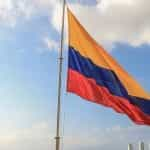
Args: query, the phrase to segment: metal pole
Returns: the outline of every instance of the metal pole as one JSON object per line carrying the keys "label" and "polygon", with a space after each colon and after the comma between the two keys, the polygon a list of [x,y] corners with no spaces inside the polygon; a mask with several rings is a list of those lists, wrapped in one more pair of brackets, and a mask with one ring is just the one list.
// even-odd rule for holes
{"label": "metal pole", "polygon": [[139,150],[144,150],[144,143],[143,142],[139,142]]}
{"label": "metal pole", "polygon": [[63,0],[62,20],[61,33],[61,41],[60,45],[59,58],[59,69],[58,84],[58,97],[57,112],[57,121],[56,134],[56,138],[55,136],[56,142],[56,150],[60,150],[60,121],[61,105],[61,96],[62,80],[62,67],[63,55],[63,51],[64,35],[64,30],[65,14],[65,6],[66,2],[67,1]]}
{"label": "metal pole", "polygon": [[132,145],[133,144],[128,144],[128,150],[133,150]]}

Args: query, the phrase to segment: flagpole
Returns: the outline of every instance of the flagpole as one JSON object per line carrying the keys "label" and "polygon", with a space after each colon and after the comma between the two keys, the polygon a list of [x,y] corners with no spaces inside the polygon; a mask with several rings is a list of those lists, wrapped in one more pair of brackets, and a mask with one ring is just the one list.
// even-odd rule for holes
{"label": "flagpole", "polygon": [[57,101],[58,99],[57,106],[57,118],[56,133],[56,138],[55,136],[56,142],[56,150],[60,150],[60,121],[61,105],[61,96],[62,80],[62,71],[63,55],[63,51],[64,35],[64,31],[65,15],[65,8],[66,0],[63,0],[63,4],[62,15],[62,19],[61,34],[61,41],[60,45],[59,58],[59,69],[58,84],[58,97]]}

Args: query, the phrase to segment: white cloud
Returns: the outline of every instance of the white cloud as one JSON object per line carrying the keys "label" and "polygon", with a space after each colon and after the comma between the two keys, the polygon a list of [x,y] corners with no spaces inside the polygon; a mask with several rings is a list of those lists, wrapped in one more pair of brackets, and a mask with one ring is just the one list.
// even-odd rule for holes
{"label": "white cloud", "polygon": [[[116,0],[97,0],[97,5],[94,6],[82,5],[76,3],[70,4],[70,6],[77,17],[80,21],[85,27],[88,31],[99,43],[103,43],[108,49],[112,48],[114,43],[118,42],[127,43],[134,46],[139,46],[143,44],[150,44],[150,18],[149,20],[150,12],[150,0],[128,0],[124,1]],[[24,1],[16,0],[0,0],[0,22],[8,25],[14,26],[18,22],[19,24],[19,18],[23,18],[28,19],[32,16],[37,15],[44,12],[45,14],[50,16],[50,21],[54,28],[58,31],[60,31],[61,24],[62,8],[59,0],[56,1],[52,0],[22,0]]]}
{"label": "white cloud", "polygon": [[22,0],[23,1],[17,0],[0,0],[0,24],[2,24],[13,27],[18,23],[20,22],[20,19],[25,19],[25,20],[30,18],[35,15],[41,14],[44,13],[42,12],[47,13],[47,15],[50,15],[52,11],[54,6],[56,5],[57,1],[57,0],[53,1],[55,0]]}
{"label": "white cloud", "polygon": [[22,19],[22,17],[26,19],[27,19],[31,16],[33,8],[32,9],[32,5],[28,5],[26,1],[12,0],[0,0],[0,24],[2,24],[13,27],[16,25],[17,21],[17,19],[21,17]]}
{"label": "white cloud", "polygon": [[[14,11],[13,10],[13,6],[12,1],[8,0],[5,1],[1,0],[0,3],[0,22],[8,22],[6,23],[11,24],[12,27],[15,23],[15,19],[14,19],[16,15]],[[10,15],[11,14],[13,15]]]}
{"label": "white cloud", "polygon": [[59,43],[58,42],[51,39],[47,37],[46,36],[43,40],[43,41],[45,45],[50,51],[55,50],[57,50],[59,46]]}
{"label": "white cloud", "polygon": [[143,44],[150,44],[150,18],[149,20],[150,12],[150,1],[148,0],[129,0],[125,1],[115,0],[99,0],[96,6],[84,6],[76,4],[77,5],[71,5],[72,10],[80,21],[95,39],[100,43],[104,43],[104,45],[108,43],[109,45],[113,44],[117,42],[127,43],[133,46],[139,46]]}
{"label": "white cloud", "polygon": [[57,3],[54,8],[53,12],[52,19],[50,20],[55,29],[60,32],[62,19],[62,7],[60,3]]}

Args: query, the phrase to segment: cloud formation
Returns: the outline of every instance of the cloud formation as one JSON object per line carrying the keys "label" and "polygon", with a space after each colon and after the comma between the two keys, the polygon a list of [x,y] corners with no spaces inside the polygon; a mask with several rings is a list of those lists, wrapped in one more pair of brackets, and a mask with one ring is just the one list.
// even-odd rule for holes
{"label": "cloud formation", "polygon": [[54,40],[47,37],[46,36],[43,40],[44,43],[46,47],[50,50],[57,50],[59,47],[59,43],[55,41]]}
{"label": "cloud formation", "polygon": [[[64,149],[69,150],[77,150],[75,149],[84,150],[89,149],[96,150],[100,149],[107,150],[126,150],[127,148],[128,143],[132,143],[134,147],[134,149],[137,149],[139,141],[143,140],[145,143],[145,150],[148,150],[148,145],[150,141],[150,136],[149,134],[150,130],[148,127],[140,126],[136,126],[122,127],[118,125],[110,128],[98,129],[90,129],[90,132],[87,132],[87,130],[83,129],[81,133],[75,131],[76,129],[70,133],[64,135],[63,139],[60,140],[62,140]],[[20,149],[24,150],[28,149],[29,150],[41,150],[41,149],[45,150],[54,149],[55,144],[55,140],[53,139],[55,134],[52,129],[54,129],[46,122],[43,122],[35,124],[29,128],[18,129],[16,128],[7,128],[7,130],[0,130],[1,131],[0,142],[0,149],[7,150],[20,150]]]}
{"label": "cloud formation", "polygon": [[[140,46],[143,44],[150,44],[150,18],[149,20],[150,12],[150,0],[128,0],[124,1],[116,0],[97,0],[97,3],[94,5],[85,5],[77,3],[70,3],[69,7],[71,8],[77,17],[90,34],[100,43],[104,44],[108,49],[112,47],[114,43],[125,43],[129,44],[133,46]],[[18,22],[19,24],[19,18],[29,19],[41,13],[49,16],[50,23],[56,31],[60,31],[62,9],[59,1],[47,0],[31,0],[33,1],[26,0],[22,1],[16,0],[6,0],[4,1],[0,0],[0,22],[8,25],[13,26]]]}
{"label": "cloud formation", "polygon": [[80,21],[86,28],[95,39],[100,43],[106,43],[110,44],[119,42],[121,43],[125,43],[129,44],[133,46],[139,46],[143,44],[150,44],[150,18],[149,20],[150,12],[150,1],[146,0],[129,0],[125,1],[115,0],[99,0],[96,6],[85,6],[87,7],[80,5],[71,5],[72,10]]}
{"label": "cloud formation", "polygon": [[0,0],[0,24],[3,24],[8,26],[13,27],[16,25],[17,21],[19,21],[18,19],[22,18],[27,19],[29,19],[31,15],[33,12],[33,6],[28,4],[27,1],[11,0],[4,0],[6,1]]}

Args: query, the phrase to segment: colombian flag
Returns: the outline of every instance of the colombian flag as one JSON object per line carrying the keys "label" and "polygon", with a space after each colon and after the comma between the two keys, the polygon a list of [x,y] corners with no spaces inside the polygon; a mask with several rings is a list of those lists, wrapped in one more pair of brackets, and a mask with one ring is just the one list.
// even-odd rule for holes
{"label": "colombian flag", "polygon": [[150,95],[144,91],[144,90],[131,75],[130,75],[118,64],[114,58],[113,58],[99,45],[96,42],[87,32],[75,17],[69,9],[68,10],[69,35],[69,57],[67,87],[67,91],[76,94],[85,99],[91,102],[97,103],[107,107],[113,108],[116,112],[120,113],[125,114],[133,121],[138,124],[150,125]]}

